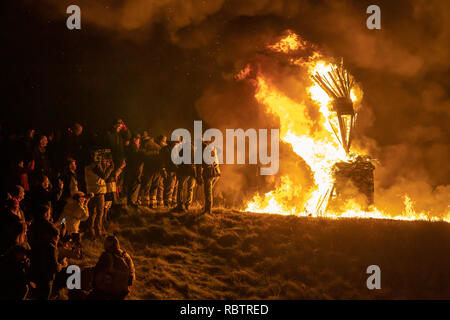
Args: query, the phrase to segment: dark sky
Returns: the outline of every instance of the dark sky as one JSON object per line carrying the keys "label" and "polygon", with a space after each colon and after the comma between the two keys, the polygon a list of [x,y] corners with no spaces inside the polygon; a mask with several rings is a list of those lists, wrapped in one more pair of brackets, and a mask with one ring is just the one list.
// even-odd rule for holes
{"label": "dark sky", "polygon": [[[285,30],[293,30],[331,56],[342,57],[364,90],[363,110],[359,116],[358,132],[373,154],[385,164],[377,170],[378,187],[392,190],[396,186],[415,186],[414,181],[425,184],[428,193],[440,186],[444,188],[443,195],[450,195],[448,184],[450,179],[449,148],[450,82],[449,78],[450,0],[389,1],[313,0],[172,0],[160,1],[132,0],[124,1],[2,0],[1,32],[2,36],[2,122],[14,128],[68,125],[75,120],[85,124],[90,131],[108,126],[114,117],[121,116],[134,129],[151,128],[152,134],[170,133],[174,128],[192,126],[192,120],[201,118],[211,126],[251,124],[255,103],[251,88],[235,83],[233,76]],[[70,31],[65,26],[67,15],[65,11],[69,3],[81,6],[82,30]],[[382,30],[366,29],[366,9],[372,3],[381,7]],[[220,114],[222,122],[206,115]],[[417,193],[424,193],[421,185],[413,190]]]}
{"label": "dark sky", "polygon": [[131,124],[141,128],[154,126],[162,120],[167,122],[173,118],[180,118],[181,108],[188,118],[195,118],[193,103],[201,94],[201,86],[207,76],[201,72],[201,62],[195,52],[184,52],[178,47],[167,41],[166,32],[162,26],[156,26],[149,36],[152,41],[144,43],[138,43],[125,39],[117,41],[95,25],[84,25],[81,31],[69,31],[65,26],[66,15],[61,15],[59,20],[52,17],[44,17],[41,6],[19,3],[22,1],[10,1],[5,12],[7,18],[2,20],[2,33],[6,38],[2,47],[3,63],[2,77],[4,77],[2,119],[37,126],[59,123],[61,118],[65,125],[72,120],[77,120],[90,126],[95,126],[99,123],[109,125],[114,117],[121,116]]}

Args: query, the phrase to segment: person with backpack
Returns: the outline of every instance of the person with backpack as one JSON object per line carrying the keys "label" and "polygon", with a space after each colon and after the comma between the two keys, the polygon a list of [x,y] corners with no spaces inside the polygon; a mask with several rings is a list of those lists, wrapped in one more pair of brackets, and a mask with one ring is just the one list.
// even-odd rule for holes
{"label": "person with backpack", "polygon": [[104,243],[105,250],[100,257],[94,269],[93,289],[89,297],[90,299],[97,300],[123,300],[130,293],[135,277],[135,268],[132,260],[128,253],[120,248],[119,240],[114,236],[108,236]]}

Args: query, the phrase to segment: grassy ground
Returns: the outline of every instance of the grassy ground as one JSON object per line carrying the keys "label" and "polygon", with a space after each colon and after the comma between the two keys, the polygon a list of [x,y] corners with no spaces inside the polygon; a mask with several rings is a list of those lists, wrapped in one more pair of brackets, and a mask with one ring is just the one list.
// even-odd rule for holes
{"label": "grassy ground", "polygon": [[[130,253],[136,266],[137,280],[130,299],[374,299],[411,299],[450,298],[450,276],[448,270],[450,263],[450,224],[437,222],[407,222],[366,219],[348,219],[336,220],[262,214],[241,213],[222,210],[211,217],[202,217],[195,211],[188,213],[177,213],[138,208],[115,212],[116,217],[110,227],[120,238],[122,247]],[[366,268],[373,263],[381,268],[381,290],[368,290],[366,286]],[[102,250],[102,242],[85,240],[84,244],[86,256],[81,264],[94,265]]]}

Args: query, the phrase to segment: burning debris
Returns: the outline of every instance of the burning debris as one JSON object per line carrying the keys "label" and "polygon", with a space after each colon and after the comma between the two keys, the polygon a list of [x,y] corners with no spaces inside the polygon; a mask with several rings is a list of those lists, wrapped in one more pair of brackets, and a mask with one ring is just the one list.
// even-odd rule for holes
{"label": "burning debris", "polygon": [[328,206],[328,207],[334,211],[338,210],[342,211],[340,204],[353,200],[358,199],[360,204],[368,209],[368,207],[374,203],[374,177],[373,172],[375,167],[367,157],[357,156],[356,160],[351,162],[338,162],[333,167],[333,176],[335,181]]}
{"label": "burning debris", "polygon": [[351,134],[355,123],[356,117],[351,98],[351,90],[354,84],[354,78],[343,68],[343,62],[341,59],[341,63],[337,66],[331,66],[331,71],[328,71],[326,75],[322,75],[317,72],[312,76],[313,80],[327,93],[329,97],[333,99],[332,105],[333,107],[333,111],[337,113],[338,127],[336,123],[330,119],[330,124],[338,141],[343,147],[347,154],[349,153],[351,142]]}
{"label": "burning debris", "polygon": [[[356,81],[344,67],[342,60],[336,64],[325,58],[316,46],[290,31],[275,44],[266,46],[273,54],[273,59],[286,59],[295,72],[289,72],[289,80],[280,84],[280,76],[273,72],[273,63],[266,68],[264,63],[258,63],[251,72],[247,64],[239,80],[247,79],[255,86],[254,98],[265,108],[266,113],[274,116],[279,120],[280,138],[302,161],[308,168],[292,166],[289,171],[283,171],[276,181],[273,189],[263,194],[257,193],[246,205],[245,211],[252,212],[301,215],[314,217],[325,216],[332,218],[350,217],[407,220],[440,220],[428,212],[416,211],[410,201],[404,201],[404,211],[400,214],[379,210],[374,204],[374,166],[371,159],[356,145],[351,146],[354,139],[353,132],[362,97],[362,92]],[[297,94],[293,95],[292,84],[296,85]],[[313,178],[313,186],[305,174]],[[448,213],[444,221],[450,221]],[[289,84],[285,91],[283,83]],[[247,76],[254,73],[255,78]],[[404,193],[405,200],[410,198]]]}
{"label": "burning debris", "polygon": [[[366,209],[373,204],[374,194],[374,186],[373,171],[375,168],[368,157],[363,157],[359,155],[353,160],[350,151],[353,130],[357,115],[354,110],[351,95],[351,90],[355,83],[353,77],[344,68],[342,59],[338,66],[331,66],[331,70],[323,74],[317,72],[311,77],[327,94],[332,100],[331,104],[333,113],[335,113],[336,117],[329,117],[328,120],[331,127],[336,138],[345,151],[350,161],[345,161],[337,162],[332,166],[332,171],[334,182],[330,190],[323,195],[316,208],[317,213],[327,209],[340,210],[336,203],[342,203],[359,198],[363,195]],[[352,188],[352,192],[345,192]],[[329,200],[334,200],[331,204]]]}
{"label": "burning debris", "polygon": [[[328,63],[317,48],[290,32],[286,37],[280,40],[278,44],[267,46],[271,51],[289,54],[297,49],[309,54],[305,57],[295,60],[290,60],[293,64],[301,67],[301,72],[307,72],[306,76],[313,80],[312,86],[306,89],[307,97],[319,108],[320,116],[314,119],[308,113],[305,101],[297,102],[288,97],[271,84],[270,76],[261,71],[257,77],[255,98],[267,107],[267,111],[279,117],[280,121],[280,136],[283,141],[291,145],[294,152],[306,162],[313,174],[315,186],[305,191],[309,193],[306,203],[294,205],[286,203],[285,199],[296,198],[292,192],[296,186],[286,177],[281,177],[281,183],[276,190],[266,193],[263,197],[258,195],[248,204],[247,211],[260,212],[273,212],[285,214],[298,214],[314,216],[322,216],[326,214],[332,216],[344,215],[345,211],[360,212],[363,217],[364,212],[373,201],[374,185],[373,173],[374,167],[368,158],[357,152],[351,152],[352,135],[357,115],[353,104],[360,101],[361,94],[352,75],[345,69],[342,60],[336,65]],[[336,205],[361,197],[365,199],[364,206],[359,205],[350,208],[346,205],[342,207]],[[352,185],[353,195],[348,194],[349,186]],[[297,45],[293,42],[298,41]]]}

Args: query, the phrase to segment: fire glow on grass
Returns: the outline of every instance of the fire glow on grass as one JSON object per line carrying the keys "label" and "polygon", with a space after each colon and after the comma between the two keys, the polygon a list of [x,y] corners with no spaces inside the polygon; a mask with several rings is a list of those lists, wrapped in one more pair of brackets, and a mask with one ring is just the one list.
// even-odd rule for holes
{"label": "fire glow on grass", "polygon": [[[437,218],[430,217],[426,212],[415,213],[413,202],[406,194],[403,196],[405,209],[401,216],[392,216],[372,207],[369,211],[361,209],[360,205],[355,202],[349,201],[342,212],[325,212],[328,195],[333,185],[332,167],[336,162],[353,160],[357,155],[364,155],[361,151],[352,149],[353,153],[347,153],[339,142],[332,125],[335,120],[336,116],[331,107],[332,98],[316,83],[311,80],[311,86],[306,89],[309,97],[318,106],[320,113],[320,121],[309,119],[305,104],[294,101],[280,91],[270,82],[270,78],[260,71],[257,76],[255,97],[262,105],[266,106],[266,111],[280,118],[280,137],[282,141],[291,145],[294,152],[308,164],[313,174],[315,186],[310,190],[302,190],[301,186],[295,185],[288,176],[281,177],[281,182],[277,188],[263,195],[256,194],[251,201],[247,203],[246,212],[285,214],[283,215],[323,216],[334,218],[355,217],[406,220],[442,220]],[[313,54],[306,59],[290,59],[293,64],[306,68],[311,77],[316,74],[325,75],[337,66],[326,61],[318,50],[314,50]],[[267,46],[270,50],[287,54],[293,51],[313,47],[290,31],[288,35],[275,44]],[[294,199],[299,192],[309,192],[306,203],[303,207],[288,205],[290,199]],[[353,103],[359,103],[362,98],[362,92],[356,84],[351,90],[350,97]],[[449,216],[443,220],[450,222]],[[311,130],[313,126],[320,129]]]}

